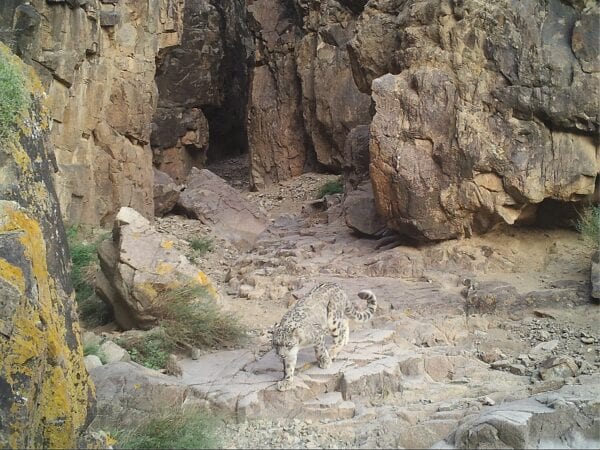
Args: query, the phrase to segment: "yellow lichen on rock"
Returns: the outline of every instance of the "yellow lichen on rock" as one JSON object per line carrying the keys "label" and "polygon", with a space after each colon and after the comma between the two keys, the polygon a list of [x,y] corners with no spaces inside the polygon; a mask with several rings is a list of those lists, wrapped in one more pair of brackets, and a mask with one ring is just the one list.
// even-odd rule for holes
{"label": "yellow lichen on rock", "polygon": [[[17,233],[36,285],[34,298],[23,294],[12,318],[12,334],[9,339],[0,339],[0,377],[12,388],[13,394],[20,398],[11,405],[11,430],[7,445],[14,448],[42,445],[51,448],[74,448],[78,434],[85,424],[88,411],[88,400],[93,391],[82,361],[82,353],[77,322],[69,323],[60,308],[61,300],[60,295],[48,274],[44,236],[37,221],[18,209],[14,203],[4,202],[0,206],[0,235],[7,233]],[[15,280],[14,271],[0,273],[1,277],[10,281]],[[67,334],[73,336],[75,347],[69,346]]]}
{"label": "yellow lichen on rock", "polygon": [[23,271],[18,267],[9,263],[9,262],[2,258],[0,258],[0,273],[5,281],[6,281],[18,289],[20,293],[24,293],[25,289],[25,281]]}

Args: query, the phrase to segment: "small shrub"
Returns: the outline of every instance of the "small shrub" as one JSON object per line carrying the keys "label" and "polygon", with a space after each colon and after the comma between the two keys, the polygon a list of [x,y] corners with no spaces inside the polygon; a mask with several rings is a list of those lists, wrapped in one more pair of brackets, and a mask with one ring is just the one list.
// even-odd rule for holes
{"label": "small shrub", "polygon": [[330,181],[326,182],[320,189],[317,195],[318,200],[326,195],[330,195],[344,192],[343,191],[343,185],[341,179],[336,179],[338,180]]}
{"label": "small shrub", "polygon": [[119,340],[118,344],[127,350],[131,356],[132,360],[146,367],[157,370],[165,368],[167,361],[175,346],[169,336],[161,329],[156,329],[145,334],[143,338],[127,341]]}
{"label": "small shrub", "polygon": [[21,69],[14,62],[13,57],[4,50],[0,51],[0,141],[15,132],[20,120],[26,112],[30,104],[31,99],[26,87],[27,86],[25,76]]}
{"label": "small shrub", "polygon": [[76,295],[78,301],[84,300],[93,294],[93,278],[98,267],[97,248],[97,244],[86,242],[80,238],[77,227],[70,227],[67,231],[68,241],[72,266],[72,280]]}
{"label": "small shrub", "polygon": [[209,295],[204,287],[194,284],[187,284],[178,288],[165,291],[159,294],[149,312],[152,315],[159,318],[159,324],[173,343],[199,347],[225,346],[240,343],[247,335],[246,329],[233,315],[223,312]]}
{"label": "small shrub", "polygon": [[100,346],[98,344],[94,344],[88,343],[89,344],[84,344],[83,349],[84,356],[93,355],[97,356],[101,361],[104,365],[106,362],[106,357],[104,353],[100,350]]}
{"label": "small shrub", "polygon": [[208,252],[211,252],[213,249],[213,241],[209,238],[198,238],[190,241],[190,246],[193,251],[190,258],[195,260],[195,257],[202,256]]}
{"label": "small shrub", "polygon": [[209,416],[206,412],[196,409],[188,409],[181,411],[164,413],[143,423],[128,431],[121,430],[110,433],[117,439],[120,448],[129,449],[141,449],[145,448],[160,449],[204,449],[217,448],[217,421]]}
{"label": "small shrub", "polygon": [[202,253],[206,253],[207,252],[212,251],[212,240],[209,238],[197,238],[199,239],[194,239],[190,241],[190,245],[193,250],[198,251]]}
{"label": "small shrub", "polygon": [[577,230],[582,236],[586,244],[596,249],[600,246],[600,205],[587,207],[579,215],[579,219],[574,223]]}

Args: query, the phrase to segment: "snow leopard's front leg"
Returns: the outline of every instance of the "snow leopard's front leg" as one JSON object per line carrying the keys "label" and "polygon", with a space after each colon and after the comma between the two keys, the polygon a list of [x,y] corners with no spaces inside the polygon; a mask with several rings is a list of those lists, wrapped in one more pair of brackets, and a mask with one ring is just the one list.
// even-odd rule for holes
{"label": "snow leopard's front leg", "polygon": [[284,378],[277,383],[277,389],[280,391],[285,391],[291,389],[293,386],[293,380],[294,374],[297,358],[298,348],[294,348],[282,359],[284,368]]}

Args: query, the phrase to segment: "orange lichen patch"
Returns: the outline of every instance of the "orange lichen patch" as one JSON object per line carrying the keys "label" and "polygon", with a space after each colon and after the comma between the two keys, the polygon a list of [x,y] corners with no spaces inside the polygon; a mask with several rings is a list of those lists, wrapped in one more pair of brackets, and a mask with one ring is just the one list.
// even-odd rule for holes
{"label": "orange lichen patch", "polygon": [[[46,256],[46,245],[39,223],[13,203],[0,201],[0,233],[18,230],[25,257],[32,267],[32,281],[37,286],[35,299],[23,296],[14,313],[11,340],[0,340],[0,375],[11,387],[16,400],[11,404],[12,420],[7,426],[10,431],[8,445],[16,448],[30,446],[33,439],[43,442],[43,447],[58,448],[75,448],[77,436],[84,425],[88,412],[88,399],[93,390],[84,367],[78,325],[67,322],[63,309],[64,304],[73,300],[59,294],[53,281],[49,277]],[[75,346],[70,348],[66,337],[69,330],[75,337]],[[24,286],[14,271],[8,277]],[[0,276],[4,276],[6,272],[0,272]]]}
{"label": "orange lichen patch", "polygon": [[6,281],[18,289],[21,294],[25,292],[25,281],[22,269],[9,263],[9,262],[2,258],[0,258],[0,276]]}
{"label": "orange lichen patch", "polygon": [[218,295],[216,288],[214,286],[211,281],[205,273],[201,271],[197,271],[196,279],[200,284],[201,285],[206,288],[210,295],[215,299]]}
{"label": "orange lichen patch", "polygon": [[167,241],[162,241],[160,245],[163,249],[172,249],[173,247],[173,241],[171,240],[165,240]]}

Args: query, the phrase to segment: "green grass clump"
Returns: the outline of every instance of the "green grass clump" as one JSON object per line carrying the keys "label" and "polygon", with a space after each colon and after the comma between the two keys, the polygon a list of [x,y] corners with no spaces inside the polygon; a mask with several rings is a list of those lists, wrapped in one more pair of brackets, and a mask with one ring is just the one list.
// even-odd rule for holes
{"label": "green grass clump", "polygon": [[0,141],[14,133],[17,129],[18,124],[21,119],[26,113],[30,105],[31,99],[30,95],[27,90],[27,86],[25,76],[22,70],[14,61],[14,57],[10,56],[6,51],[0,51]]}
{"label": "green grass clump", "polygon": [[157,370],[165,368],[167,361],[175,346],[172,340],[162,329],[158,328],[146,333],[143,338],[127,341],[119,340],[118,344],[127,350],[130,355],[132,360],[146,367]]}
{"label": "green grass clump", "polygon": [[209,238],[199,238],[189,241],[190,245],[191,251],[186,254],[187,258],[193,263],[196,263],[198,257],[200,257],[213,250],[213,241]]}
{"label": "green grass clump", "polygon": [[106,364],[106,356],[100,349],[100,345],[93,343],[88,343],[83,345],[83,350],[84,356],[93,355],[97,356],[101,361],[104,364]]}
{"label": "green grass clump", "polygon": [[97,243],[84,241],[79,235],[78,227],[70,227],[67,231],[67,235],[72,265],[72,280],[78,302],[79,301],[86,299],[92,295],[94,291],[93,286],[93,278],[99,265],[97,254]]}
{"label": "green grass clump", "polygon": [[80,318],[89,326],[101,325],[110,321],[112,317],[112,313],[109,307],[100,299],[94,293],[95,276],[99,268],[99,262],[97,254],[97,247],[102,238],[91,239],[87,239],[83,236],[85,233],[81,227],[75,226],[67,228],[67,237],[72,265],[71,274],[71,278],[78,306]]}
{"label": "green grass clump", "polygon": [[213,250],[213,245],[211,238],[199,238],[197,239],[193,239],[190,243],[190,247],[195,251],[202,255]]}
{"label": "green grass clump", "polygon": [[582,213],[579,214],[579,219],[574,223],[577,230],[582,236],[587,245],[597,249],[600,245],[600,205],[596,205],[585,208]]}
{"label": "green grass clump", "polygon": [[238,320],[235,316],[222,311],[210,296],[205,288],[196,284],[186,284],[177,288],[163,291],[158,296],[149,312],[152,315],[159,318],[159,324],[173,343],[186,346],[201,347],[230,346],[241,342],[247,337],[247,330]]}
{"label": "green grass clump", "polygon": [[187,409],[181,411],[164,413],[130,430],[124,431],[122,430],[110,433],[117,439],[119,448],[130,449],[209,449],[218,447],[217,436],[217,425],[216,420],[212,418],[204,411],[197,409]]}
{"label": "green grass clump", "polygon": [[326,182],[320,189],[317,195],[317,199],[323,198],[326,195],[330,195],[339,193],[343,193],[343,184],[341,178],[336,180]]}

